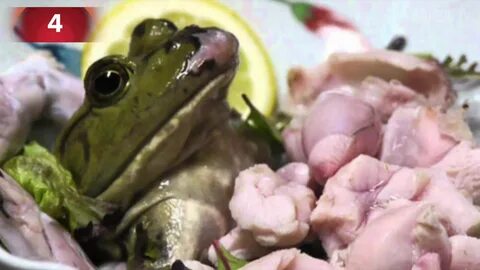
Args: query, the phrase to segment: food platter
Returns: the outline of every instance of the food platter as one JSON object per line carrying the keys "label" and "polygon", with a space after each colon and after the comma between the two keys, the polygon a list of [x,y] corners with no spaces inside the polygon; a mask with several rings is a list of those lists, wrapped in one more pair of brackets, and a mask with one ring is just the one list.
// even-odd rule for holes
{"label": "food platter", "polygon": [[[355,270],[372,269],[456,269],[476,270],[480,262],[470,247],[480,246],[479,233],[478,151],[476,141],[480,140],[480,73],[476,63],[480,57],[475,12],[480,6],[477,1],[425,1],[377,2],[268,0],[264,1],[208,0],[127,0],[102,2],[86,9],[94,26],[86,42],[64,43],[29,42],[21,22],[32,7],[17,10],[5,25],[13,25],[14,31],[2,30],[5,41],[0,55],[5,59],[0,65],[0,196],[2,200],[0,263],[1,269],[190,269],[270,270],[335,269]],[[19,3],[11,0],[0,3],[0,9],[7,14]],[[390,245],[398,245],[398,255],[387,261]],[[64,1],[56,0],[46,6],[65,5]]]}

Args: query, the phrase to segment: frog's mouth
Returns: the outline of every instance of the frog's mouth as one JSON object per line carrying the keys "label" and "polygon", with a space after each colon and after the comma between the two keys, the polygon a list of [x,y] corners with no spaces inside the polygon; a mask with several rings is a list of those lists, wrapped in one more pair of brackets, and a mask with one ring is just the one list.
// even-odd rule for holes
{"label": "frog's mouth", "polygon": [[238,64],[238,42],[235,36],[230,33],[217,28],[200,28],[196,26],[191,26],[184,29],[182,32],[190,34],[190,38],[193,38],[197,48],[196,53],[190,58],[185,71],[188,73],[198,74],[207,69],[207,70],[215,73],[219,71],[224,72],[236,67]]}

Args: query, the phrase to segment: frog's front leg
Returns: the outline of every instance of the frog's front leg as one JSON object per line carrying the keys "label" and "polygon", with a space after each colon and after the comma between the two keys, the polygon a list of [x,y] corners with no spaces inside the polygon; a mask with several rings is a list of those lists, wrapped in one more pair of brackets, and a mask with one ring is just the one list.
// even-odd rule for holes
{"label": "frog's front leg", "polygon": [[256,145],[246,140],[228,126],[215,130],[208,144],[174,171],[162,178],[160,182],[134,206],[127,213],[118,229],[119,234],[127,234],[129,265],[131,269],[160,269],[172,263],[177,259],[186,260],[197,260],[203,258],[209,245],[228,231],[231,226],[231,218],[228,206],[233,190],[234,180],[239,171],[254,164],[259,150]]}
{"label": "frog's front leg", "polygon": [[132,227],[128,237],[129,269],[161,269],[169,266],[176,260],[188,260],[201,257],[202,253],[209,245],[213,240],[218,238],[227,231],[228,227],[223,217],[219,216],[218,211],[210,206],[202,204],[193,200],[174,198],[168,198],[146,211]]}

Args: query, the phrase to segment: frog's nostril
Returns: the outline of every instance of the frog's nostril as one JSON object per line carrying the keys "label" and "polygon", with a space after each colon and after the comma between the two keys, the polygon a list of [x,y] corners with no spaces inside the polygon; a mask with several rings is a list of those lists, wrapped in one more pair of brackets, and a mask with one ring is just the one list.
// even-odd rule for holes
{"label": "frog's nostril", "polygon": [[209,59],[202,63],[201,67],[199,67],[203,70],[205,69],[207,70],[211,70],[215,67],[216,63],[214,59]]}
{"label": "frog's nostril", "polygon": [[209,59],[204,61],[203,61],[197,69],[193,69],[191,74],[197,76],[195,75],[200,75],[205,71],[213,71],[216,66],[216,61],[213,59]]}
{"label": "frog's nostril", "polygon": [[180,45],[178,42],[173,41],[169,40],[171,41],[167,41],[164,46],[166,53],[170,53],[173,50],[177,49]]}

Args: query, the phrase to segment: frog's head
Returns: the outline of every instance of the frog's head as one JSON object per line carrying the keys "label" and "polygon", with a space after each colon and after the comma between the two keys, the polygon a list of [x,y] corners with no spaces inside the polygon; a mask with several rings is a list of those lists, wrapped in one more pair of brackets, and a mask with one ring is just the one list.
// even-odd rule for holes
{"label": "frog's head", "polygon": [[[165,124],[175,117],[176,112],[191,102],[197,94],[203,91],[215,91],[214,98],[225,99],[227,87],[231,80],[238,64],[238,42],[232,34],[216,28],[201,28],[193,25],[178,31],[172,22],[159,19],[148,19],[137,25],[133,32],[128,56],[113,55],[102,58],[90,66],[85,77],[86,99],[83,105],[70,121],[57,142],[56,155],[65,167],[70,170],[81,191],[91,196],[95,196],[105,190]],[[212,82],[219,85],[211,87]]]}

